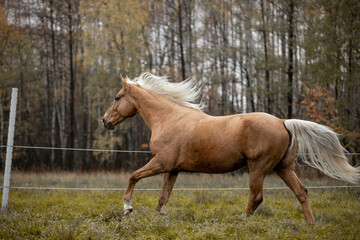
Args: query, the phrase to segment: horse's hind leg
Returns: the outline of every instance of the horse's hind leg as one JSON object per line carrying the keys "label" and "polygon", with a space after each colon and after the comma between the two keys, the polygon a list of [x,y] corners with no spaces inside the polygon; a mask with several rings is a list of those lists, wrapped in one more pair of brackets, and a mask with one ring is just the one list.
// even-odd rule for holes
{"label": "horse's hind leg", "polygon": [[266,158],[261,158],[253,160],[248,160],[247,163],[248,163],[250,182],[249,180],[250,190],[250,194],[248,204],[246,209],[245,212],[246,215],[249,215],[253,213],[261,203],[263,200],[263,183],[266,176],[274,167],[277,163],[276,161],[272,161],[270,160],[275,158],[272,156],[270,156]]}
{"label": "horse's hind leg", "polygon": [[297,149],[295,143],[294,146],[286,152],[286,154],[281,161],[275,168],[274,170],[287,185],[295,194],[302,207],[306,221],[310,224],[314,224],[314,218],[311,209],[307,190],[298,178],[295,172],[295,161],[294,161],[296,154]]}
{"label": "horse's hind leg", "polygon": [[157,209],[160,213],[164,213],[164,209],[167,202],[171,193],[177,177],[179,172],[175,171],[173,172],[164,173],[163,183],[161,192],[159,200]]}
{"label": "horse's hind leg", "polygon": [[279,169],[275,169],[275,171],[287,185],[295,194],[302,207],[306,221],[310,224],[314,224],[314,218],[311,209],[307,190],[297,177],[292,167],[288,167],[288,168]]}
{"label": "horse's hind leg", "polygon": [[249,180],[250,193],[247,208],[245,209],[245,213],[246,215],[250,215],[254,213],[254,212],[261,203],[263,200],[263,183],[266,176],[270,170],[272,166],[267,166],[261,163],[265,161],[256,160],[258,161],[256,161],[248,160],[249,174],[250,179]]}
{"label": "horse's hind leg", "polygon": [[297,176],[295,172],[295,162],[294,160],[296,155],[297,149],[295,142],[293,147],[287,151],[280,163],[276,166],[274,170],[287,185],[295,194],[302,207],[304,214],[306,220],[308,224],[314,224],[314,218],[312,213],[308,196],[308,192],[304,185],[300,181]]}
{"label": "horse's hind leg", "polygon": [[261,203],[263,200],[263,185],[264,179],[266,175],[260,172],[250,170],[250,193],[247,207],[245,211],[245,215],[250,215],[254,213],[254,212]]}

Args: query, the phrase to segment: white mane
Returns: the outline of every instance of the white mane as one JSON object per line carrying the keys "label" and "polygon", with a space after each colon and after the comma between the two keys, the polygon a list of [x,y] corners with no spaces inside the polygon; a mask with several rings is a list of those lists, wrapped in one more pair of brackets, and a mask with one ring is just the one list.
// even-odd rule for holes
{"label": "white mane", "polygon": [[200,110],[202,109],[202,101],[199,103],[193,103],[200,98],[201,90],[201,86],[194,81],[190,78],[184,81],[177,83],[173,83],[169,82],[167,76],[156,76],[146,72],[144,72],[138,77],[132,80],[128,81],[131,84],[136,84],[141,86],[144,88],[148,89],[157,93],[165,96],[177,103],[181,105],[191,107]]}

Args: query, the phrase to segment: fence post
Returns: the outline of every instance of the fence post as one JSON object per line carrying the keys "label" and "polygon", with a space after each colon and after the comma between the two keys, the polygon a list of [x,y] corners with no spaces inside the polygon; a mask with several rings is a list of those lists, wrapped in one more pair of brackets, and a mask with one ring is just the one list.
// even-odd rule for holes
{"label": "fence post", "polygon": [[16,88],[12,88],[11,102],[10,111],[9,126],[8,131],[7,150],[6,155],[5,170],[3,187],[2,202],[1,212],[6,213],[7,211],[8,197],[10,185],[10,178],[12,159],[13,147],[14,133],[15,125],[16,109],[17,101],[18,89]]}

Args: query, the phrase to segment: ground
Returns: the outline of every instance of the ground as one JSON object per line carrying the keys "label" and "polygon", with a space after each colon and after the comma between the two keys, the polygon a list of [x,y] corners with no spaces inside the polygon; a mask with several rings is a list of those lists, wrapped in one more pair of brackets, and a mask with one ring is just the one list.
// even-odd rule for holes
{"label": "ground", "polygon": [[[357,239],[360,234],[360,187],[343,188],[309,189],[309,194],[316,223],[313,227],[306,224],[300,205],[291,191],[284,189],[264,189],[264,201],[254,215],[246,218],[242,214],[247,204],[248,190],[199,190],[191,191],[178,189],[189,188],[220,188],[248,187],[248,175],[232,175],[180,174],[167,207],[167,215],[160,215],[155,210],[157,204],[159,191],[135,191],[133,199],[134,212],[129,216],[122,216],[122,190],[103,191],[87,190],[44,190],[10,189],[8,213],[0,215],[0,239],[294,239]],[[73,187],[104,188],[125,188],[129,174],[125,173],[94,173],[90,174],[68,173],[49,173],[41,174],[14,172],[12,176],[11,186]],[[160,176],[142,180],[135,189],[160,188],[163,179]],[[342,182],[327,179],[317,180],[306,180],[302,180],[306,186],[339,185],[349,185]],[[286,186],[274,175],[265,179],[265,188]]]}

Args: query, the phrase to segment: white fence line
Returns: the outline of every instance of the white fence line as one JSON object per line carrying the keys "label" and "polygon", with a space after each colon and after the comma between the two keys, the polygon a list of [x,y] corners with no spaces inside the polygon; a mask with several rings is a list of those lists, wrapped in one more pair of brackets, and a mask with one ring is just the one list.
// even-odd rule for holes
{"label": "white fence line", "polygon": [[[75,151],[84,151],[103,152],[110,152],[129,153],[151,153],[151,151],[145,150],[122,150],[102,149],[96,149],[76,148],[69,148],[55,147],[35,146],[24,146],[14,145],[10,147],[16,148],[31,149],[56,150]],[[345,155],[350,156],[360,156],[360,153],[352,153],[346,152]],[[1,145],[0,148],[4,148],[8,147],[8,145]]]}
{"label": "white fence line", "polygon": [[[33,149],[56,150],[75,151],[84,151],[103,152],[110,152],[129,153],[151,153],[151,151],[137,150],[120,150],[102,149],[93,149],[75,148],[71,148],[53,147],[47,147],[29,146],[15,146],[14,144],[13,148]],[[1,145],[0,148],[5,148],[8,146],[6,145]]]}
{"label": "white fence line", "polygon": [[[84,191],[126,191],[126,188],[88,188],[72,187],[66,188],[68,187],[39,187],[23,186],[20,186],[16,187],[9,187],[12,189],[36,190],[61,190]],[[250,190],[250,188],[246,187],[241,187],[237,188],[176,188],[172,190],[174,191],[233,191]],[[360,188],[360,185],[335,185],[331,186],[311,186],[305,187],[308,189],[326,189],[349,188]],[[263,190],[290,190],[290,188],[286,187],[266,187],[268,188],[263,188]],[[135,191],[161,191],[161,188],[141,188],[139,189],[135,189]]]}

